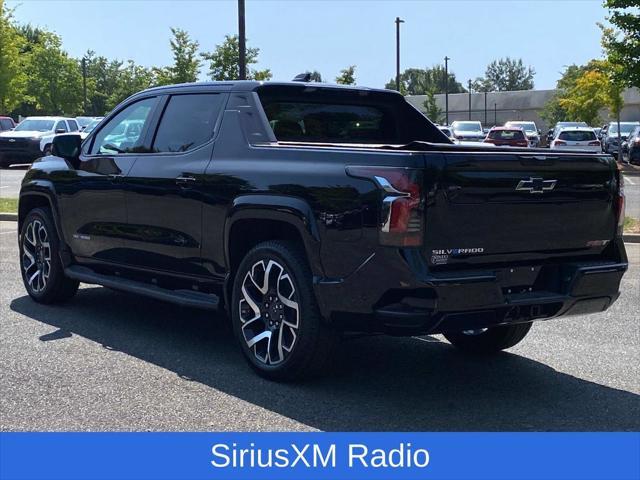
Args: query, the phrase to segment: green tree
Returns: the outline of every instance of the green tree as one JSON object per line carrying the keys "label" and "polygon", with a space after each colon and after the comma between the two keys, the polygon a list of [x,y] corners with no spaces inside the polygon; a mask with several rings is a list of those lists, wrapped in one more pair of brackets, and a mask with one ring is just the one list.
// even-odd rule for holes
{"label": "green tree", "polygon": [[507,58],[495,60],[488,65],[485,72],[485,76],[475,80],[476,89],[480,91],[504,91],[527,90],[533,89],[534,85],[533,78],[535,74],[535,70],[530,66],[526,67],[521,59],[513,59],[506,57]]}
{"label": "green tree", "polygon": [[442,123],[443,119],[443,111],[438,106],[436,102],[434,90],[428,90],[426,94],[426,98],[422,105],[425,107],[426,115],[433,123]]}
{"label": "green tree", "polygon": [[613,27],[606,27],[600,24],[603,34],[602,41],[609,63],[617,66],[614,70],[615,82],[630,87],[640,87],[640,16],[638,12],[640,8],[640,0],[604,0],[604,6],[610,10],[607,19]]}
{"label": "green tree", "polygon": [[[226,35],[223,43],[215,47],[214,51],[202,53],[201,55],[203,59],[209,62],[209,77],[213,80],[235,80],[239,79],[239,43],[237,35]],[[258,63],[259,48],[246,47],[246,56],[247,79],[262,80],[267,80],[271,78],[271,73],[269,69],[261,70],[255,70],[252,66]]]}
{"label": "green tree", "polygon": [[[445,84],[446,84],[444,67],[440,65],[434,65],[433,67],[424,69],[412,68],[407,69],[402,72],[400,77],[401,83],[401,93],[408,95],[421,95],[426,94],[431,90],[434,94],[445,93]],[[449,93],[461,93],[466,92],[462,84],[457,81],[454,73],[448,72],[449,81],[448,86]],[[386,83],[385,88],[395,90],[396,84],[395,78]]]}
{"label": "green tree", "polygon": [[108,109],[110,110],[122,101],[133,94],[157,84],[154,74],[151,70],[136,64],[133,60],[128,60],[126,64],[118,70],[118,78],[114,89],[110,94],[107,100]]}
{"label": "green tree", "polygon": [[111,103],[110,98],[113,92],[115,92],[121,79],[121,70],[123,63],[118,60],[110,60],[103,56],[96,56],[94,51],[87,51],[84,57],[86,59],[87,71],[87,92],[88,100],[87,113],[95,116],[104,115],[112,109],[115,105]]}
{"label": "green tree", "polygon": [[12,19],[12,12],[6,8],[3,1],[0,0],[0,112],[5,113],[12,111],[24,98],[27,80],[24,69],[27,58],[21,54],[26,41],[13,24]]}
{"label": "green tree", "polygon": [[157,83],[160,85],[195,82],[200,72],[201,61],[198,54],[199,43],[191,38],[187,32],[181,29],[172,27],[171,30],[173,37],[170,41],[170,46],[172,51],[174,62],[172,66],[163,68],[156,68],[154,71],[157,77]]}
{"label": "green tree", "polygon": [[350,85],[355,85],[356,81],[355,76],[355,71],[356,65],[352,65],[340,71],[340,74],[335,80],[337,84]]}
{"label": "green tree", "polygon": [[560,97],[558,101],[560,105],[567,113],[567,120],[574,121],[583,121],[590,125],[595,125],[601,123],[599,112],[607,103],[606,90],[608,87],[608,80],[605,74],[597,70],[588,70],[577,79],[574,86],[564,95]]}
{"label": "green tree", "polygon": [[82,77],[79,63],[62,50],[60,37],[50,32],[44,32],[40,42],[32,45],[29,64],[26,71],[28,77],[27,86],[28,95],[33,99],[36,111],[40,113],[73,115],[81,112],[83,95],[82,88]]}

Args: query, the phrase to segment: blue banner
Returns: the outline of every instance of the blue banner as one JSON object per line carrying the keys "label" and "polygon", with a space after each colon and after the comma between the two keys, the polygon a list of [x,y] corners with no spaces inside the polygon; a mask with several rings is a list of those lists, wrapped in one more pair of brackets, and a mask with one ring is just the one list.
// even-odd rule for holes
{"label": "blue banner", "polygon": [[100,479],[218,479],[277,480],[326,479],[510,479],[579,479],[636,480],[640,478],[640,434],[636,433],[1,433],[0,438],[0,480],[37,479],[85,480]]}

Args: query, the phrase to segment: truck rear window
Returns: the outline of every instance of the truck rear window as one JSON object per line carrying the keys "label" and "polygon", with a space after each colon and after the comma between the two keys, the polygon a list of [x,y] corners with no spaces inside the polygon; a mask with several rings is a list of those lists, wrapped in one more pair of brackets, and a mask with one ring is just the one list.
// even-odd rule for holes
{"label": "truck rear window", "polygon": [[317,143],[384,143],[393,142],[396,137],[393,123],[382,109],[373,106],[323,103],[309,103],[285,101],[274,101],[265,105],[265,112],[275,135],[279,141],[312,142]]}

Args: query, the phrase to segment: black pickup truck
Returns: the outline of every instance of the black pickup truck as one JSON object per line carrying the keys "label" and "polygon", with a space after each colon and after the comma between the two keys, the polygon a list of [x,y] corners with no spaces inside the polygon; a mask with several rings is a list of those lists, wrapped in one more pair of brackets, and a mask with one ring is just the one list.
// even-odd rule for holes
{"label": "black pickup truck", "polygon": [[283,380],[299,378],[322,371],[336,354],[334,349],[343,333],[387,333],[397,335],[443,333],[452,344],[468,352],[487,353],[511,347],[525,336],[534,320],[604,311],[616,300],[627,260],[621,236],[624,202],[620,173],[610,156],[545,150],[455,145],[397,92],[309,83],[264,83],[247,81],[177,85],[146,90],[122,102],[83,142],[74,134],[55,137],[52,154],[37,161],[24,177],[19,202],[19,241],[23,281],[29,294],[36,302],[53,303],[70,299],[83,281],[188,306],[227,311],[244,354],[253,368],[268,378]]}

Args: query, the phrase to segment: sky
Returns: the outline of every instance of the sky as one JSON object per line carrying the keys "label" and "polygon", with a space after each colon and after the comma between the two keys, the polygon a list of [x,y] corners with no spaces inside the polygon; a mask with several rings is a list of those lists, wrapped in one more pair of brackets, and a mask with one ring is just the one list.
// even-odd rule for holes
{"label": "sky", "polygon": [[[291,80],[296,74],[309,70],[318,70],[325,80],[333,81],[341,69],[355,64],[357,84],[380,88],[395,75],[395,19],[398,15],[406,22],[401,25],[401,68],[422,68],[443,62],[445,55],[450,57],[450,69],[462,83],[483,75],[487,64],[495,59],[508,56],[522,59],[536,70],[534,80],[536,89],[553,88],[565,65],[584,63],[601,56],[600,31],[596,23],[605,21],[606,12],[600,0],[520,0],[485,1],[479,0],[419,1],[381,0],[368,1],[313,0],[246,0],[246,33],[249,46],[260,48],[258,68],[271,68],[274,80]],[[62,37],[64,47],[72,56],[80,57],[89,49],[109,58],[129,59],[146,66],[162,66],[171,64],[170,27],[178,27],[188,31],[199,43],[202,51],[210,51],[224,40],[224,35],[237,33],[237,0],[19,0],[7,0],[6,5],[14,8],[17,21],[51,29]],[[202,70],[201,79],[206,79],[206,65]]]}

